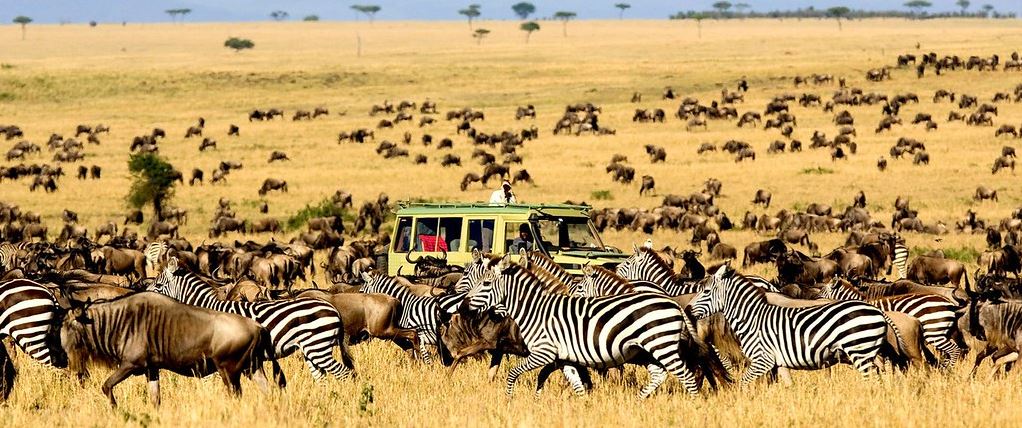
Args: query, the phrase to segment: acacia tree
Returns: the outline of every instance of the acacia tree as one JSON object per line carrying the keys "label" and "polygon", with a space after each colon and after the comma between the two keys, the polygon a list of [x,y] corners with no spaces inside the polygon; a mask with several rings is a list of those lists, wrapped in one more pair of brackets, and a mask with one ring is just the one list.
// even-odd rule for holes
{"label": "acacia tree", "polygon": [[472,37],[476,39],[477,40],[477,44],[481,45],[482,40],[491,32],[490,30],[482,28],[478,29],[476,29],[473,33]]}
{"label": "acacia tree", "polygon": [[577,13],[569,11],[558,11],[554,14],[554,18],[562,21],[562,26],[563,36],[567,38],[567,25],[569,21],[577,17]]}
{"label": "acacia tree", "polygon": [[990,4],[984,4],[982,7],[985,16],[988,17],[991,15],[994,9],[994,6]]}
{"label": "acacia tree", "polygon": [[305,16],[302,21],[312,22],[319,21],[320,19],[318,15],[314,14],[312,14]]}
{"label": "acacia tree", "polygon": [[932,6],[931,2],[924,0],[912,0],[905,3],[904,2],[904,6],[912,10],[913,14],[917,15],[926,9]]}
{"label": "acacia tree", "polygon": [[964,15],[966,14],[967,10],[971,4],[972,3],[968,0],[958,0],[955,4],[961,8],[961,14]]}
{"label": "acacia tree", "polygon": [[510,6],[514,12],[520,19],[525,20],[532,14],[536,12],[536,7],[532,3],[526,2],[520,2]]}
{"label": "acacia tree", "polygon": [[289,13],[285,11],[281,10],[277,10],[270,13],[270,17],[276,21],[282,21],[288,19],[289,15]]}
{"label": "acacia tree", "polygon": [[479,17],[481,14],[480,10],[481,6],[478,4],[470,4],[467,8],[459,10],[458,13],[467,17],[470,30],[473,28],[472,21],[473,23],[473,19]]}
{"label": "acacia tree", "polygon": [[182,22],[183,22],[185,17],[193,11],[189,8],[180,8],[182,9],[178,9],[179,13],[182,17]]}
{"label": "acacia tree", "polygon": [[718,15],[721,16],[725,15],[730,8],[732,7],[732,3],[728,1],[718,1],[713,3],[712,7],[718,11]]}
{"label": "acacia tree", "polygon": [[355,11],[366,15],[371,25],[373,23],[376,12],[377,14],[381,9],[381,7],[377,5],[360,5],[356,4],[351,6],[351,9],[355,10]]}
{"label": "acacia tree", "polygon": [[26,29],[27,25],[33,21],[32,18],[25,16],[16,16],[12,21],[12,22],[21,26],[22,40],[25,40],[26,36]]}
{"label": "acacia tree", "polygon": [[245,49],[250,49],[254,48],[254,44],[251,40],[247,39],[243,39],[235,37],[231,37],[225,41],[224,46],[231,49],[235,49],[236,54]]}
{"label": "acacia tree", "polygon": [[172,22],[176,22],[176,17],[180,14],[179,9],[168,9],[164,11],[167,14],[171,17],[172,21]]}
{"label": "acacia tree", "polygon": [[627,3],[616,3],[614,6],[619,9],[619,20],[623,19],[623,15],[626,10],[632,7],[631,6],[631,5]]}
{"label": "acacia tree", "polygon": [[702,20],[703,20],[707,17],[706,14],[699,12],[701,13],[696,13],[692,15],[691,14],[691,19],[695,20],[697,23],[697,35],[701,40],[701,32],[702,28],[701,26]]}
{"label": "acacia tree", "polygon": [[152,203],[156,220],[162,220],[165,203],[173,196],[175,182],[180,175],[166,160],[154,153],[137,153],[130,156],[128,166],[133,178],[126,200],[129,205],[135,208],[141,208]]}
{"label": "acacia tree", "polygon": [[740,14],[741,14],[745,11],[751,8],[751,7],[748,3],[740,2],[739,3],[735,3],[733,6],[736,11]]}
{"label": "acacia tree", "polygon": [[835,18],[839,28],[839,31],[842,31],[842,26],[841,19],[846,16],[850,13],[850,8],[842,6],[831,7],[832,8],[827,9],[827,15],[831,17]]}
{"label": "acacia tree", "polygon": [[528,44],[532,32],[540,30],[540,25],[534,21],[531,21],[520,24],[520,28],[521,30],[526,32],[526,44]]}

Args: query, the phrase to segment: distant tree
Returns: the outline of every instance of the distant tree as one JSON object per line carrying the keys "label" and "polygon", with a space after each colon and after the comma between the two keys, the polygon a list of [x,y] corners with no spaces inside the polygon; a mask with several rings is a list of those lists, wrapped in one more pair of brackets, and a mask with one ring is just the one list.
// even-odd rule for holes
{"label": "distant tree", "polygon": [[739,3],[735,3],[733,6],[736,11],[740,14],[747,10],[751,8],[751,7],[748,3],[740,2]]}
{"label": "distant tree", "polygon": [[357,12],[361,13],[366,15],[370,23],[373,23],[376,12],[377,14],[381,9],[381,7],[377,5],[352,5],[351,8]]}
{"label": "distant tree", "polygon": [[172,22],[176,22],[176,17],[180,14],[179,9],[169,9],[165,10],[166,15],[167,14],[172,18]]}
{"label": "distant tree", "polygon": [[193,11],[189,8],[182,8],[180,9],[179,10],[179,14],[180,13],[182,17],[182,21],[183,21],[185,17],[191,13]]}
{"label": "distant tree", "polygon": [[302,20],[308,22],[317,21],[321,20],[319,16],[315,14],[311,14],[304,17]]}
{"label": "distant tree", "polygon": [[289,18],[289,13],[285,11],[281,10],[277,10],[270,13],[270,17],[276,21],[281,21],[285,20]]}
{"label": "distant tree", "polygon": [[481,28],[480,29],[476,29],[471,36],[477,40],[477,44],[481,44],[482,41],[491,31],[487,29]]}
{"label": "distant tree", "polygon": [[138,153],[130,156],[128,166],[133,178],[126,200],[129,205],[135,208],[141,208],[148,204],[152,203],[156,219],[162,220],[165,203],[173,196],[175,182],[179,174],[166,160],[154,153]]}
{"label": "distant tree", "polygon": [[969,0],[957,0],[955,4],[961,8],[961,11],[962,15],[966,14],[968,8],[970,7],[971,3]]}
{"label": "distant tree", "polygon": [[623,19],[623,15],[626,10],[632,7],[631,6],[631,5],[627,3],[616,3],[614,6],[620,10],[619,13],[619,19]]}
{"label": "distant tree", "polygon": [[536,12],[536,7],[532,3],[526,2],[520,2],[510,6],[514,12],[520,19],[525,20],[532,14]]}
{"label": "distant tree", "polygon": [[250,49],[254,48],[254,44],[251,40],[247,39],[243,39],[235,37],[231,37],[225,41],[224,46],[239,52],[246,49]]}
{"label": "distant tree", "polygon": [[914,14],[918,15],[926,9],[932,6],[931,2],[924,0],[912,0],[905,3],[904,2],[904,6],[912,10]]}
{"label": "distant tree", "polygon": [[826,12],[828,16],[833,17],[836,21],[838,25],[840,31],[842,31],[842,26],[841,19],[845,17],[850,13],[849,7],[839,6],[829,8]]}
{"label": "distant tree", "polygon": [[982,7],[985,16],[989,17],[992,13],[994,10],[994,6],[990,4],[984,4]]}
{"label": "distant tree", "polygon": [[98,22],[94,20],[92,20],[89,22],[89,26],[94,28],[95,27],[98,25]]}
{"label": "distant tree", "polygon": [[532,32],[540,30],[540,25],[534,21],[531,21],[520,24],[520,28],[521,30],[526,32],[526,43],[528,44]]}
{"label": "distant tree", "polygon": [[713,2],[712,7],[718,11],[718,15],[723,15],[733,6],[731,2],[727,1],[718,1],[714,3]]}
{"label": "distant tree", "polygon": [[478,17],[481,15],[480,6],[479,4],[470,4],[467,8],[459,10],[458,13],[467,17],[470,30],[474,26],[472,25],[473,19]]}
{"label": "distant tree", "polygon": [[689,17],[697,22],[697,32],[698,38],[702,39],[701,38],[701,23],[707,16],[706,14],[699,12],[701,13],[694,13]]}
{"label": "distant tree", "polygon": [[567,38],[567,25],[569,21],[577,17],[577,13],[569,11],[558,11],[554,14],[554,18],[562,21],[563,27],[562,25],[563,36]]}
{"label": "distant tree", "polygon": [[12,22],[21,26],[22,40],[25,40],[26,36],[26,30],[27,24],[33,22],[32,18],[25,16],[16,16],[12,21]]}

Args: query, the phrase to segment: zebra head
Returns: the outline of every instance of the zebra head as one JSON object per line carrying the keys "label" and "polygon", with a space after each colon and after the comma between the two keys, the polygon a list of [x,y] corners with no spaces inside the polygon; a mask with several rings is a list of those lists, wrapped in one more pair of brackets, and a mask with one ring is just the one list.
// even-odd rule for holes
{"label": "zebra head", "polygon": [[701,319],[722,311],[725,305],[725,293],[728,286],[736,276],[734,271],[729,269],[729,265],[725,262],[712,276],[708,277],[707,286],[701,291],[696,296],[689,304],[691,315],[697,319]]}
{"label": "zebra head", "polygon": [[360,292],[365,293],[370,293],[391,294],[390,292],[393,287],[392,283],[394,278],[372,271],[365,271],[360,274],[363,281],[362,285],[360,288]]}
{"label": "zebra head", "polygon": [[183,281],[179,272],[180,267],[177,257],[170,257],[166,259],[163,267],[154,281],[149,282],[145,289],[148,291],[153,291],[176,299],[181,300],[183,294],[183,289],[179,283]]}
{"label": "zebra head", "polygon": [[507,310],[503,303],[503,283],[507,276],[504,272],[511,264],[509,255],[505,255],[504,257],[495,262],[483,263],[484,268],[480,278],[467,294],[468,304],[468,309],[478,312],[483,312],[492,308],[499,315],[503,316],[507,315]]}
{"label": "zebra head", "polygon": [[464,272],[461,278],[454,286],[454,291],[457,293],[467,292],[471,290],[481,282],[489,267],[487,261],[488,260],[479,249],[473,249],[472,254],[472,261],[465,265]]}
{"label": "zebra head", "polygon": [[597,274],[596,270],[587,265],[582,268],[583,275],[580,281],[576,282],[576,286],[572,294],[576,297],[595,297],[599,295],[596,289],[596,278]]}

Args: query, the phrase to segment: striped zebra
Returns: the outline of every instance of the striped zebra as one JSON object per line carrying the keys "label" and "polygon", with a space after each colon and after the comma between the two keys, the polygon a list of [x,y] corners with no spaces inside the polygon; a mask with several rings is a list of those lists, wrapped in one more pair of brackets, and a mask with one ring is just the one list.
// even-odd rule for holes
{"label": "striped zebra", "polygon": [[867,380],[875,368],[874,361],[884,341],[890,321],[882,310],[865,303],[857,301],[842,301],[811,307],[800,308],[776,306],[768,303],[765,292],[725,265],[709,278],[708,285],[689,305],[692,316],[703,318],[720,312],[733,329],[750,364],[742,378],[742,384],[747,385],[774,368],[787,369],[818,369],[836,364],[845,356]]}
{"label": "striped zebra", "polygon": [[[437,299],[432,296],[416,296],[406,287],[397,282],[395,278],[377,273],[363,272],[362,277],[364,283],[360,289],[361,293],[376,293],[388,295],[397,299],[401,304],[401,311],[399,319],[399,326],[403,328],[414,329],[419,337],[420,349],[418,350],[426,364],[432,364],[432,359],[427,349],[428,345],[439,347],[438,328],[440,306]],[[464,293],[461,293],[457,303],[459,307],[464,298]],[[453,302],[442,300],[450,306]]]}
{"label": "striped zebra", "polygon": [[47,288],[33,281],[25,279],[16,279],[0,283],[0,337],[10,337],[19,348],[33,359],[45,365],[63,367],[66,363],[59,345],[51,342],[55,335],[49,335],[51,327],[59,327],[52,324],[59,309],[56,300]]}
{"label": "striped zebra", "polygon": [[[650,382],[641,389],[640,396],[645,398],[654,392],[670,373],[676,376],[690,394],[698,393],[699,386],[696,378],[687,365],[706,352],[689,333],[692,329],[679,306],[669,298],[655,293],[635,293],[617,296],[590,298],[545,294],[535,274],[513,263],[506,256],[489,268],[485,278],[469,292],[469,307],[477,311],[484,311],[492,308],[511,317],[519,326],[530,355],[522,362],[510,370],[505,391],[511,396],[518,377],[527,371],[542,368],[537,385],[537,393],[554,365],[567,362],[587,367],[604,368],[616,367],[626,364],[645,364],[650,373]],[[584,392],[584,387],[576,376],[568,376],[576,393]]]}
{"label": "striped zebra", "polygon": [[578,297],[593,297],[608,296],[639,292],[652,292],[666,295],[665,291],[654,283],[646,281],[630,281],[610,270],[600,266],[585,266],[583,270],[583,276],[572,295]]}
{"label": "striped zebra", "polygon": [[647,245],[635,248],[633,255],[617,266],[616,273],[620,276],[632,281],[646,281],[654,283],[670,296],[677,296],[699,292],[703,288],[702,281],[691,281],[678,277],[669,264],[665,261],[650,247],[651,242],[647,241]]}
{"label": "striped zebra", "polygon": [[144,250],[143,253],[145,257],[146,267],[146,275],[157,273],[158,267],[167,253],[169,247],[165,241],[156,241],[147,245]]}
{"label": "striped zebra", "polygon": [[569,290],[573,290],[577,280],[560,265],[552,259],[540,251],[536,250],[523,255],[523,260],[527,260],[529,270],[534,271],[541,270],[557,279],[566,286]]}
{"label": "striped zebra", "polygon": [[920,294],[909,294],[870,299],[845,280],[838,279],[833,281],[819,297],[834,300],[855,300],[864,301],[886,312],[900,312],[917,319],[921,324],[924,340],[943,354],[944,358],[942,368],[952,368],[957,361],[961,359],[963,351],[955,339],[960,336],[957,330],[957,319],[956,315],[957,305],[938,295]]}
{"label": "striped zebra", "polygon": [[[316,299],[304,298],[255,303],[218,300],[215,290],[192,272],[179,267],[177,257],[172,257],[167,260],[164,268],[147,289],[166,295],[186,304],[245,316],[257,322],[269,330],[278,358],[286,357],[297,350],[301,352],[312,375],[316,380],[320,380],[328,373],[337,378],[354,376],[353,363],[346,345],[341,319],[337,311],[330,303]],[[342,365],[334,359],[332,352],[335,345],[339,346]]]}
{"label": "striped zebra", "polygon": [[21,267],[19,260],[19,253],[29,250],[30,243],[26,242],[14,243],[4,242],[0,244],[0,273],[12,270]]}
{"label": "striped zebra", "polygon": [[906,279],[907,275],[909,251],[907,247],[902,240],[898,240],[895,244],[893,250],[893,258],[892,263],[897,269],[898,275],[898,279]]}

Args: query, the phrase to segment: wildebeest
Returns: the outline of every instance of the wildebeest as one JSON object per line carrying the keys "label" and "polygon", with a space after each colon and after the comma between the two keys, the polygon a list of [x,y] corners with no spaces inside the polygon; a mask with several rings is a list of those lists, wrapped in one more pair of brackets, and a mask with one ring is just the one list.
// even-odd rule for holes
{"label": "wildebeest", "polygon": [[639,195],[641,196],[646,193],[651,193],[655,191],[655,181],[653,177],[649,175],[643,175],[641,186],[639,191]]}
{"label": "wildebeest", "polygon": [[746,267],[756,263],[767,263],[776,261],[778,257],[782,255],[787,251],[787,247],[781,239],[775,238],[770,240],[755,242],[747,245],[744,250],[742,266]]}
{"label": "wildebeest", "polygon": [[977,201],[988,200],[998,201],[997,190],[982,185],[977,187],[973,199]]}
{"label": "wildebeest", "polygon": [[93,361],[115,368],[101,388],[115,408],[117,404],[112,389],[129,376],[144,374],[149,382],[150,400],[155,407],[160,405],[160,370],[168,370],[182,375],[201,377],[217,372],[234,395],[241,395],[240,377],[249,376],[265,389],[266,379],[262,366],[268,359],[273,365],[273,372],[278,386],[284,387],[285,381],[277,363],[269,332],[254,321],[240,316],[187,305],[156,293],[144,292],[104,302],[92,304],[70,310],[63,321],[60,332],[61,344],[68,357],[69,369],[81,379],[88,375],[87,363]]}
{"label": "wildebeest", "polygon": [[992,174],[996,174],[999,170],[1004,169],[1010,169],[1014,174],[1015,164],[1015,160],[1013,156],[1005,156],[1003,155],[995,159],[992,169]]}
{"label": "wildebeest", "polygon": [[288,191],[287,181],[275,178],[266,178],[258,192],[259,196],[264,196],[270,191],[278,190],[287,193]]}
{"label": "wildebeest", "polygon": [[756,193],[752,202],[754,204],[763,204],[764,208],[769,208],[772,197],[771,192],[763,189],[759,189]]}
{"label": "wildebeest", "polygon": [[919,255],[909,264],[907,275],[907,279],[928,285],[935,285],[949,283],[960,287],[963,277],[968,284],[968,278],[963,264],[955,260],[939,257]]}

